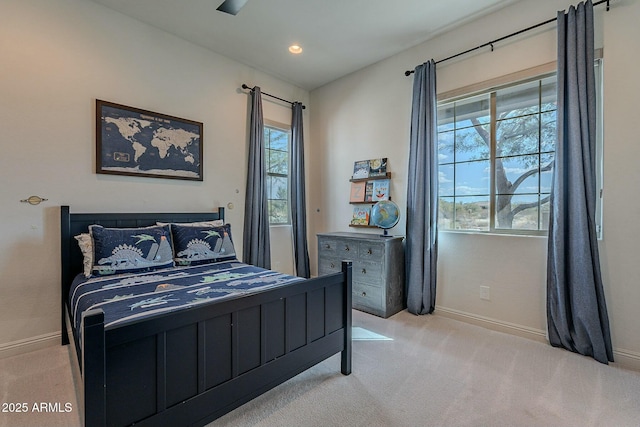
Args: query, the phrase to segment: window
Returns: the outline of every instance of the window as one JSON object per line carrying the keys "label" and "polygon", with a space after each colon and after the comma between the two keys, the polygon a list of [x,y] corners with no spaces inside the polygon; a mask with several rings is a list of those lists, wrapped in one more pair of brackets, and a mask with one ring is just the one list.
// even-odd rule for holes
{"label": "window", "polygon": [[604,139],[603,102],[603,61],[601,57],[595,60],[596,99],[596,114],[597,118],[596,131],[596,184],[598,191],[598,196],[596,200],[596,210],[595,215],[596,231],[598,239],[602,239],[603,209],[602,211],[603,197],[604,165],[603,157],[604,153],[604,147],[603,143]]}
{"label": "window", "polygon": [[445,230],[467,230],[518,233],[541,234],[548,228],[549,205],[556,134],[556,79],[554,75],[500,88],[480,94],[438,104],[439,198],[439,228]]}
{"label": "window", "polygon": [[267,177],[267,194],[269,222],[273,225],[290,224],[289,205],[289,161],[290,131],[285,126],[265,125],[264,128],[265,152]]}

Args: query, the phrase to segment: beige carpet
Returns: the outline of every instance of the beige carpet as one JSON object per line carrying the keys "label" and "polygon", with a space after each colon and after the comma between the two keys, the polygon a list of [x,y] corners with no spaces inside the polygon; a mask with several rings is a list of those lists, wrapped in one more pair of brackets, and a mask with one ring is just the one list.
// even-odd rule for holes
{"label": "beige carpet", "polygon": [[[335,356],[221,418],[208,426],[486,426],[640,426],[640,373],[604,365],[587,358],[537,342],[492,331],[439,316],[415,316],[402,312],[387,320],[354,311],[354,327],[359,328],[354,343],[353,373],[349,376],[340,375],[339,357]],[[0,426],[78,426],[79,422],[68,351],[58,347],[0,361],[0,402],[71,402],[73,412],[41,414],[37,413],[17,414],[0,413]]]}
{"label": "beige carpet", "polygon": [[[0,409],[0,427],[71,427],[80,425],[80,420],[74,386],[74,381],[71,367],[69,347],[58,346],[0,360],[0,401],[2,405]],[[68,407],[70,412],[65,412]],[[26,408],[26,412],[21,411]]]}

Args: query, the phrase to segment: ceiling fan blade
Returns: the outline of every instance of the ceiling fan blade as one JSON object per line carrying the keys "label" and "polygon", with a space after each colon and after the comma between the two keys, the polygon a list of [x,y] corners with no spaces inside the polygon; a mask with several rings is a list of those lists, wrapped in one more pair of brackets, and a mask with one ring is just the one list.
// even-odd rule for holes
{"label": "ceiling fan blade", "polygon": [[216,10],[227,13],[233,15],[237,15],[241,8],[246,4],[247,0],[225,0]]}

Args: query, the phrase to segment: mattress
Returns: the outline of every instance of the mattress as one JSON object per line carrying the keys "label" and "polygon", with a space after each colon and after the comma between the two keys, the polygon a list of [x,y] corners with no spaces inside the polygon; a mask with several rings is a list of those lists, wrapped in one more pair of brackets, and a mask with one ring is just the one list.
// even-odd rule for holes
{"label": "mattress", "polygon": [[104,313],[105,330],[157,314],[184,309],[219,300],[233,298],[304,280],[300,278],[233,261],[228,261],[195,266],[170,268],[143,273],[125,274],[111,276],[87,278],[81,274],[74,279],[69,296],[69,306],[77,338],[81,336],[82,314],[91,309],[102,309]]}

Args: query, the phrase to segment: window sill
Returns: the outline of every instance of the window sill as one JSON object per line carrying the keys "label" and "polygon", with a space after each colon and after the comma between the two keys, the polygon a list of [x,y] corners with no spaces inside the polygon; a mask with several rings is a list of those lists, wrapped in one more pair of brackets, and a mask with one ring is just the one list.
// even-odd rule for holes
{"label": "window sill", "polygon": [[514,231],[507,232],[485,231],[463,230],[445,230],[439,229],[438,233],[454,234],[461,235],[469,235],[490,236],[513,237],[519,237],[546,238],[548,237],[548,231],[541,231],[533,233],[531,232],[512,232]]}

